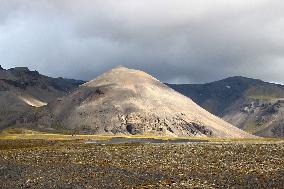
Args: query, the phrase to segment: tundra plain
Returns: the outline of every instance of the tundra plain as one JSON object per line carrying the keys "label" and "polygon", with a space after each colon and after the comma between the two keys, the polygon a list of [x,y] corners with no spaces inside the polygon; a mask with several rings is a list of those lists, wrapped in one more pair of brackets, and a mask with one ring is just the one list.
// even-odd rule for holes
{"label": "tundra plain", "polygon": [[114,138],[110,136],[83,136],[40,134],[31,133],[27,134],[2,134],[0,142],[0,188],[283,188],[284,178],[284,140],[259,138],[255,139],[231,139],[203,138],[204,142],[198,142],[169,143],[168,140],[174,140],[178,138],[167,138],[159,137],[155,139],[165,140],[165,143],[153,143],[127,142],[130,137],[125,138],[125,143],[115,144],[106,144],[86,143],[93,140],[107,141]]}

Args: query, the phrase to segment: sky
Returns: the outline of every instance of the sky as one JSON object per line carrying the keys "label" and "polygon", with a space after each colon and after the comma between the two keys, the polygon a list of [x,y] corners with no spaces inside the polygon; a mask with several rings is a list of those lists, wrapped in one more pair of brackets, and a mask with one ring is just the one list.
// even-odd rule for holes
{"label": "sky", "polygon": [[284,0],[278,0],[79,0],[0,0],[0,65],[5,68],[20,66],[27,66],[32,70],[36,70],[43,74],[55,77],[61,77],[89,80],[114,67],[121,65],[131,68],[143,70],[164,82],[173,83],[203,83],[238,75],[265,80],[271,82],[284,83]]}

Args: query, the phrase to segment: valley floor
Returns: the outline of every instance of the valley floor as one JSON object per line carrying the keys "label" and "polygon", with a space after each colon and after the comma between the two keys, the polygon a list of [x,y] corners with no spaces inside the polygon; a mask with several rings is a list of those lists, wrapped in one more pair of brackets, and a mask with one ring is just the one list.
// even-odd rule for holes
{"label": "valley floor", "polygon": [[87,144],[81,141],[67,140],[63,141],[47,140],[1,140],[0,141],[0,188],[97,188],[193,188],[197,187],[204,188],[284,188],[284,143],[278,142],[202,142],[174,144],[170,143],[155,144],[143,143],[115,144]]}

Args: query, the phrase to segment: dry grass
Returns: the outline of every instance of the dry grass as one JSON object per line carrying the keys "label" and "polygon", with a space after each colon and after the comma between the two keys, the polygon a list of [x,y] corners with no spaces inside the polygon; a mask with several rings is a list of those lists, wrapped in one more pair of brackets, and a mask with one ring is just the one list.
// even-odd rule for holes
{"label": "dry grass", "polygon": [[199,137],[173,137],[149,135],[74,135],[60,134],[40,132],[35,131],[26,129],[20,129],[17,128],[13,129],[9,129],[5,130],[0,133],[0,140],[55,140],[59,141],[70,140],[109,140],[113,138],[121,137],[126,138],[149,138],[167,140],[187,139],[194,140],[206,140],[210,142],[284,142],[284,139],[278,138],[260,138],[262,137],[256,138],[221,138]]}

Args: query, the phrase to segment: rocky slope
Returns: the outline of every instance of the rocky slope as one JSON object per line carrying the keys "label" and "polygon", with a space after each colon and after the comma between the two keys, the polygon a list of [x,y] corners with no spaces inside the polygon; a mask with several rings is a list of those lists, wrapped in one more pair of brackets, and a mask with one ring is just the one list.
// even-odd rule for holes
{"label": "rocky slope", "polygon": [[26,113],[36,112],[38,107],[43,106],[52,101],[66,94],[71,91],[79,85],[83,83],[82,81],[71,80],[60,78],[53,78],[45,76],[40,74],[36,71],[31,71],[27,68],[23,67],[13,68],[6,70],[0,66],[0,129],[6,127],[10,126],[15,125],[18,120],[25,119]]}
{"label": "rocky slope", "polygon": [[224,137],[252,137],[252,136],[211,114],[196,104],[190,99],[184,96],[170,88],[151,76],[141,71],[118,67],[107,72],[97,78],[82,85],[77,89],[68,95],[47,106],[52,113],[61,127],[81,133],[120,134],[166,135],[171,136],[201,136]]}
{"label": "rocky slope", "polygon": [[193,85],[189,84],[179,85],[167,84],[177,91],[193,99],[198,104],[210,112],[220,117],[238,127],[249,132],[260,136],[277,137],[284,137],[284,86],[266,82],[259,80],[242,77],[233,77],[222,80],[205,84],[197,84]]}

